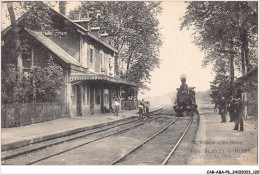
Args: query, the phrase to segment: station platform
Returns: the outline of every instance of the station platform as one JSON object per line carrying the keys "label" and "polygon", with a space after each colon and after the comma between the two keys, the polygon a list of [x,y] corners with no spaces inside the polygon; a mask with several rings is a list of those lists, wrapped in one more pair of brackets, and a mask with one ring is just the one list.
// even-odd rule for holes
{"label": "station platform", "polygon": [[230,118],[227,113],[227,123],[221,123],[221,119],[220,114],[216,113],[212,108],[204,109],[199,109],[200,115],[199,127],[197,134],[196,139],[193,144],[193,148],[190,149],[190,157],[187,165],[257,165],[258,151],[257,147],[258,141],[258,132],[257,128],[258,121],[254,118],[250,118],[244,119],[244,131],[241,132],[234,130],[235,122],[229,122]]}
{"label": "station platform", "polygon": [[[100,114],[96,114],[88,116],[84,116],[69,118],[64,118],[41,123],[34,124],[25,126],[10,128],[1,128],[1,149],[2,151],[14,148],[17,148],[37,142],[51,139],[76,133],[90,129],[101,127],[115,122],[121,120],[126,120],[130,118],[138,117],[138,110],[125,110],[123,111],[119,111],[119,116],[116,116],[112,113]],[[150,111],[151,112],[158,110],[160,108],[151,108]]]}

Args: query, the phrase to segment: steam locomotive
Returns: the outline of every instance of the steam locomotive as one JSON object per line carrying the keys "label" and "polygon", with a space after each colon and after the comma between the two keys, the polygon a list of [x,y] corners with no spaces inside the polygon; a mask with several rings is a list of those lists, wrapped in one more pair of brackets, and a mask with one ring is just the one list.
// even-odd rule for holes
{"label": "steam locomotive", "polygon": [[178,93],[177,94],[177,98],[173,107],[174,110],[177,114],[177,116],[185,116],[194,115],[196,112],[197,114],[197,107],[196,103],[195,90],[194,92],[195,87],[192,87],[188,88],[188,87],[185,83],[186,79],[182,79],[182,84],[180,88],[177,88]]}

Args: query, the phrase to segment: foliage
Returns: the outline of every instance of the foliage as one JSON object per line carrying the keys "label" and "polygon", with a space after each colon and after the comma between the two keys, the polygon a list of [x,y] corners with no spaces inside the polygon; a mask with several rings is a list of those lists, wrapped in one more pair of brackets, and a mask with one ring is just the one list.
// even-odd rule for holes
{"label": "foliage", "polygon": [[[252,62],[252,64],[256,64],[257,60],[256,50],[257,46],[257,14],[251,7],[248,2],[240,1],[236,2],[232,1],[223,2],[217,1],[205,1],[201,2],[188,2],[188,6],[185,15],[182,20],[181,29],[185,27],[189,28],[193,27],[194,31],[193,35],[195,44],[203,51],[206,53],[206,56],[203,63],[203,67],[213,62],[217,59],[222,59],[230,55],[222,54],[216,52],[216,49],[236,50],[238,54],[235,55],[235,64],[237,69],[241,71],[242,61],[239,53],[241,52],[243,46],[245,49],[249,48],[249,58],[248,62]],[[245,42],[248,40],[249,45],[247,47]]]}
{"label": "foliage", "polygon": [[91,18],[90,22],[92,26],[100,26],[102,31],[106,31],[109,35],[111,40],[113,40],[114,45],[119,51],[118,57],[115,58],[116,62],[120,62],[120,66],[118,69],[123,77],[132,81],[143,84],[149,80],[150,76],[150,71],[159,66],[159,47],[161,44],[161,38],[158,26],[159,23],[156,17],[161,11],[160,2],[142,2],[138,1],[132,2],[128,1],[106,2],[82,2],[81,7],[70,12],[70,17],[72,17],[75,10],[80,10],[83,14],[90,13]]}
{"label": "foliage", "polygon": [[29,93],[29,89],[30,85],[28,78],[23,74],[18,71],[17,72],[16,66],[12,64],[7,64],[4,72],[2,68],[1,94],[2,98],[1,97],[1,102],[4,104],[10,104],[21,103],[26,101],[27,94]]}
{"label": "foliage", "polygon": [[230,81],[228,80],[228,76],[226,76],[222,74],[218,74],[214,77],[216,78],[211,83],[211,90],[213,93],[212,92],[211,96],[214,102],[217,101],[219,101],[222,96],[225,96],[227,100],[231,94],[230,93]]}
{"label": "foliage", "polygon": [[26,76],[22,73],[16,70],[15,66],[11,64],[8,65],[4,72],[2,69],[2,81],[1,85],[2,89],[2,103],[9,104],[35,102],[52,102],[58,94],[60,94],[63,88],[64,83],[63,76],[63,71],[61,67],[53,62],[53,59],[48,59],[48,66],[43,68],[35,67],[30,71],[28,76]]}
{"label": "foliage", "polygon": [[232,93],[230,87],[231,87],[230,80],[230,74],[229,60],[227,59],[218,59],[212,64],[214,64],[213,69],[214,70],[216,74],[213,81],[210,86],[212,92],[211,97],[213,101],[214,102],[219,101],[222,96],[225,96],[227,100]]}
{"label": "foliage", "polygon": [[52,7],[52,4],[49,2],[33,1],[21,1],[19,2],[15,2],[18,3],[18,4],[14,6],[16,13],[24,19],[22,22],[22,26],[33,30],[42,30],[48,27],[51,27],[53,23],[53,20],[51,15],[51,11],[50,7]]}
{"label": "foliage", "polygon": [[63,72],[62,68],[58,65],[55,64],[52,59],[48,59],[48,66],[43,68],[37,67],[37,66],[33,68],[29,76],[29,79],[32,86],[31,87],[31,92],[30,96],[32,96],[34,102],[49,102],[53,100],[56,96],[56,95],[60,94],[64,84],[63,77]]}
{"label": "foliage", "polygon": [[228,97],[233,89],[230,84],[230,64],[230,53],[224,53],[220,50],[228,50],[235,51],[234,59],[235,69],[243,73],[251,70],[252,66],[257,66],[257,16],[257,11],[252,7],[252,3],[243,1],[209,1],[197,2],[188,2],[186,13],[182,20],[181,30],[186,27],[188,29],[193,29],[194,43],[206,54],[202,66],[206,66],[209,64],[213,64],[213,69],[216,74],[214,81],[211,84],[211,91],[218,91],[218,94],[212,94],[213,101],[217,100],[222,95]]}
{"label": "foliage", "polygon": [[126,86],[121,89],[123,89],[125,93],[123,93],[122,98],[124,98],[126,100],[131,100],[137,95],[137,91],[134,87],[128,86]]}

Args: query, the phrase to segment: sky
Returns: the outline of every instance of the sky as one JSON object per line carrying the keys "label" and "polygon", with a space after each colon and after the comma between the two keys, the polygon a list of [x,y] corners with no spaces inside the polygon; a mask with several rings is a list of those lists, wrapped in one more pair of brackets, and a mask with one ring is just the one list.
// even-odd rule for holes
{"label": "sky", "polygon": [[196,87],[195,90],[198,91],[205,91],[210,89],[210,83],[214,78],[213,74],[211,74],[212,70],[211,66],[202,69],[201,65],[203,60],[205,56],[193,42],[192,44],[192,32],[185,29],[182,31],[179,30],[180,24],[181,23],[180,18],[184,16],[187,4],[183,2],[167,2],[162,2],[162,6],[163,10],[161,14],[158,18],[160,22],[160,25],[163,43],[162,47],[160,49],[160,57],[161,63],[159,69],[155,69],[151,74],[151,81],[150,85],[151,90],[148,92],[146,92],[146,95],[153,96],[158,96],[166,94],[171,92],[175,92],[181,83],[180,78],[183,73],[186,77],[187,81],[186,81],[189,87]]}
{"label": "sky", "polygon": [[[145,92],[145,95],[139,95],[142,96],[158,96],[173,92],[179,87],[181,82],[180,79],[181,75],[186,75],[187,83],[190,87],[196,87],[195,90],[198,91],[207,91],[210,87],[210,81],[212,81],[214,77],[212,73],[212,67],[203,68],[201,67],[202,61],[205,55],[198,48],[192,41],[192,32],[185,29],[182,31],[179,30],[180,24],[181,23],[180,18],[184,16],[187,4],[183,2],[173,1],[166,1],[161,3],[162,9],[163,7],[162,13],[158,17],[160,24],[160,30],[162,37],[163,44],[160,50],[160,59],[161,61],[160,68],[154,70],[151,74],[151,83],[147,86],[149,86],[151,90]],[[70,2],[67,6],[67,13],[74,8],[80,4],[80,2]],[[6,4],[2,4],[2,18],[4,12],[6,9]],[[7,24],[10,20],[6,20]]]}

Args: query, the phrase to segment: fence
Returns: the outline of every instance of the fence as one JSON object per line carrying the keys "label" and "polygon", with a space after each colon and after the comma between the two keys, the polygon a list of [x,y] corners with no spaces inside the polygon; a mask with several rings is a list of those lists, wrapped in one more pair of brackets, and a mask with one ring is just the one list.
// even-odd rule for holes
{"label": "fence", "polygon": [[138,106],[137,101],[133,101],[131,100],[129,101],[121,101],[122,110],[128,110],[137,109],[137,104]]}
{"label": "fence", "polygon": [[48,121],[62,118],[67,117],[69,116],[69,112],[65,104],[63,103],[36,103],[34,104],[28,103],[24,104],[10,105],[2,104],[1,109],[1,127],[3,128],[7,128],[21,126],[33,124]]}

